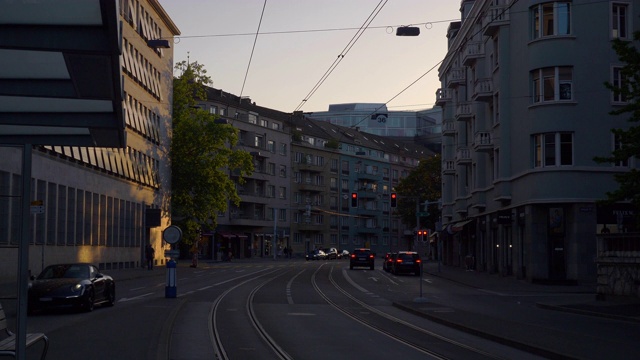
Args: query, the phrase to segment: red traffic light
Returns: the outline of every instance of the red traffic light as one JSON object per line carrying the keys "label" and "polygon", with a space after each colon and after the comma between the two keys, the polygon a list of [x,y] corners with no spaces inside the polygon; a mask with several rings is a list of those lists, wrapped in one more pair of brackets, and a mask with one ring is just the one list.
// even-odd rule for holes
{"label": "red traffic light", "polygon": [[390,196],[390,206],[393,208],[397,207],[397,193],[391,193]]}
{"label": "red traffic light", "polygon": [[351,193],[351,207],[355,207],[354,208],[358,207],[358,194],[356,192],[352,192],[354,193]]}

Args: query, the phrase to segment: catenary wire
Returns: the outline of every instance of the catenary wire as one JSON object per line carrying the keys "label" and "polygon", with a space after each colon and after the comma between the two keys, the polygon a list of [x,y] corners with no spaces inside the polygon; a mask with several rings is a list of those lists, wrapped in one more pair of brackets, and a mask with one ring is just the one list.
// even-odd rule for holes
{"label": "catenary wire", "polygon": [[267,0],[265,0],[263,6],[262,12],[260,18],[258,26],[258,28],[256,31],[254,41],[251,52],[244,78],[240,94],[240,99],[242,99],[242,96],[243,92],[246,82],[248,76],[249,70],[253,56],[259,33],[259,32],[264,14],[267,2]]}

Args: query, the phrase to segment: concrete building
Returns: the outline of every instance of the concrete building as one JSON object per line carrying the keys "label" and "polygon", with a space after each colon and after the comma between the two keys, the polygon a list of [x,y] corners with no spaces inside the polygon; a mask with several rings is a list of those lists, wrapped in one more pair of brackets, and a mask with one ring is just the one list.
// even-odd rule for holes
{"label": "concrete building", "polygon": [[[43,213],[34,214],[31,220],[29,254],[29,270],[36,274],[49,263],[81,261],[93,263],[104,269],[137,267],[142,265],[144,246],[150,242],[155,249],[155,263],[164,264],[163,252],[166,247],[161,238],[161,231],[168,225],[169,215],[170,168],[167,157],[171,124],[173,45],[173,38],[179,31],[157,0],[120,0],[119,8],[122,25],[122,51],[120,63],[124,92],[124,124],[126,135],[126,147],[118,148],[75,146],[34,146],[32,160],[32,201],[41,201]],[[0,280],[15,280],[17,267],[16,245],[20,237],[20,204],[15,195],[20,193],[20,149],[0,146],[0,258]],[[92,72],[94,88],[107,73]],[[50,23],[54,23],[57,15],[54,11],[47,15]],[[66,25],[49,25],[51,33]],[[80,87],[86,83],[76,83],[75,91],[89,90]],[[42,81],[40,89],[45,89],[47,85]],[[87,115],[86,121],[95,121]]]}
{"label": "concrete building", "polygon": [[[220,259],[231,250],[234,257],[270,256],[283,250],[288,243],[290,231],[289,227],[290,215],[289,205],[291,194],[291,166],[290,133],[287,123],[290,114],[256,105],[249,98],[236,96],[218,89],[207,88],[207,99],[199,102],[201,107],[239,129],[239,142],[236,148],[250,153],[253,158],[254,170],[253,174],[245,178],[245,184],[237,183],[237,190],[242,202],[237,206],[231,204],[227,212],[218,214],[218,226],[214,231],[204,234],[207,244],[202,250],[202,256]],[[231,173],[229,176],[237,180],[239,174]]]}
{"label": "concrete building", "polygon": [[610,132],[612,128],[628,128],[627,117],[608,114],[626,104],[625,100],[604,87],[605,82],[620,84],[620,63],[610,41],[615,38],[631,40],[633,31],[640,30],[640,8],[635,1],[535,1],[479,0],[461,2],[461,22],[451,23],[448,33],[449,50],[438,72],[442,86],[437,93],[437,102],[443,112],[443,207],[442,211],[444,256],[445,264],[463,265],[468,255],[477,270],[513,275],[532,281],[595,281],[596,234],[607,223],[619,233],[630,229],[630,210],[622,203],[608,209],[597,207],[596,201],[605,198],[605,192],[618,188],[612,176],[638,166],[636,159],[614,164],[597,164],[593,157],[609,155],[618,143]]}
{"label": "concrete building", "polygon": [[[434,154],[428,148],[415,143],[413,139],[403,141],[361,132],[356,129],[307,118],[301,114],[294,114],[291,121],[293,164],[292,203],[291,242],[294,253],[304,253],[315,248],[333,247],[349,250],[360,247],[370,248],[379,255],[392,250],[407,250],[412,246],[414,237],[413,230],[404,225],[391,212],[389,197],[393,189],[421,160]],[[351,200],[354,194],[357,198],[356,204]]]}

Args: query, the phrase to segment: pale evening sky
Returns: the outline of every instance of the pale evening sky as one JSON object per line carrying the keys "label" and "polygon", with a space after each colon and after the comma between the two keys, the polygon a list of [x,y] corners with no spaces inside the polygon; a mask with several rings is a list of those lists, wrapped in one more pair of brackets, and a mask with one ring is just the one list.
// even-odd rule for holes
{"label": "pale evening sky", "polygon": [[[265,0],[247,0],[160,0],[161,4],[181,32],[174,47],[175,63],[186,59],[203,64],[213,81],[213,87],[237,95],[248,96],[258,105],[286,112],[301,110],[305,112],[327,111],[329,104],[356,102],[386,103],[390,110],[417,110],[434,107],[436,89],[440,87],[437,69],[447,50],[446,33],[449,23],[460,18],[459,0]],[[408,25],[420,27],[420,35],[416,37],[399,37],[395,35],[397,27]],[[356,40],[360,27],[370,22],[368,29]],[[396,96],[423,75],[421,79],[401,94]],[[326,75],[324,82],[314,89]],[[341,61],[335,65],[342,53]]]}

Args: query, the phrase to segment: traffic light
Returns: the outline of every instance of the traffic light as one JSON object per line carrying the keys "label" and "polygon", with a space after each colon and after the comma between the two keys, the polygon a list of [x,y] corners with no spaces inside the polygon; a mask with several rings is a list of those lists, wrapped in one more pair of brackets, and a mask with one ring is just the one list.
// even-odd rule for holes
{"label": "traffic light", "polygon": [[356,192],[352,192],[354,193],[351,193],[351,207],[356,208],[358,207],[358,194]]}
{"label": "traffic light", "polygon": [[397,193],[391,193],[390,196],[390,204],[391,208],[396,208],[397,206]]}
{"label": "traffic light", "polygon": [[428,229],[422,229],[417,231],[417,240],[420,241],[426,241],[428,238],[428,233],[429,233]]}

